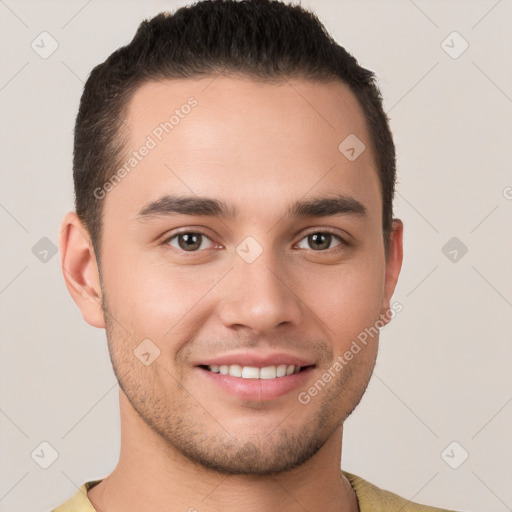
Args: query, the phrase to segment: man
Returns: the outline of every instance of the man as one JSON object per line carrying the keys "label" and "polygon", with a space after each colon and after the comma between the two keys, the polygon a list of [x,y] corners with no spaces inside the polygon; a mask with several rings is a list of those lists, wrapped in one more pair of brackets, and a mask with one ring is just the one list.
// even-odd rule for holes
{"label": "man", "polygon": [[121,452],[118,465],[107,478],[88,482],[56,512],[215,511],[342,511],[441,510],[412,503],[340,468],[343,424],[363,396],[374,368],[378,345],[378,329],[390,321],[399,305],[390,303],[402,263],[402,222],[391,215],[395,178],[395,149],[374,76],[329,37],[315,16],[301,8],[267,0],[234,2],[205,1],[143,22],[129,45],[119,49],[93,70],[85,86],[75,127],[74,172],[76,211],[67,214],[62,225],[60,247],[65,284],[89,325],[106,329],[111,361],[120,386]]}

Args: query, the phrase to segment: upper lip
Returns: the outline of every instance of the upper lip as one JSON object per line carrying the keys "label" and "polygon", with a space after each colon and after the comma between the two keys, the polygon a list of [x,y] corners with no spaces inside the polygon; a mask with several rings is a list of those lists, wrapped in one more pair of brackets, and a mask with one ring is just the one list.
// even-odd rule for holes
{"label": "upper lip", "polygon": [[268,353],[246,352],[239,352],[219,355],[209,359],[203,360],[199,363],[199,366],[226,365],[231,365],[238,364],[242,366],[262,367],[271,366],[276,366],[282,364],[298,366],[302,367],[307,366],[314,365],[314,362],[305,358],[291,354],[282,352]]}

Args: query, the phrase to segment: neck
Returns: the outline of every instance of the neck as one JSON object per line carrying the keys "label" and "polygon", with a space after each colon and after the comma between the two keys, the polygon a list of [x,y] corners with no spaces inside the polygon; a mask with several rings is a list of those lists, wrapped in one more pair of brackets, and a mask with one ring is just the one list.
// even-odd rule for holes
{"label": "neck", "polygon": [[184,511],[195,512],[229,512],[242,509],[246,512],[261,512],[270,510],[340,512],[359,512],[356,496],[350,484],[340,469],[342,445],[342,426],[333,434],[316,454],[305,463],[291,470],[270,476],[250,475],[228,475],[219,473],[193,462],[172,448],[143,421],[133,409],[120,389],[121,421],[121,451],[118,464],[110,475],[88,492],[88,498],[98,512],[133,512],[150,509],[154,512]]}

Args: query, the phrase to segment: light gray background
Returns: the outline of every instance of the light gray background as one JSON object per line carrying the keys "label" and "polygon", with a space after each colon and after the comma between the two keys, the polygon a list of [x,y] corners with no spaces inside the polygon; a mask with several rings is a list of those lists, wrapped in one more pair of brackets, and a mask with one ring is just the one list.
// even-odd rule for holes
{"label": "light gray background", "polygon": [[[512,511],[512,379],[511,375],[512,251],[512,152],[512,4],[510,0],[452,1],[310,1],[301,2],[313,9],[335,37],[367,67],[377,72],[397,145],[399,179],[394,213],[405,223],[405,260],[394,297],[405,308],[383,331],[377,365],[367,393],[345,426],[342,466],[380,486],[418,502],[460,510]],[[65,287],[57,254],[44,263],[31,250],[43,236],[57,245],[61,218],[72,207],[72,131],[83,84],[92,68],[118,47],[130,41],[141,19],[186,3],[167,1],[28,1],[0,0],[0,32],[2,63],[0,71],[1,157],[0,220],[3,234],[0,291],[2,330],[0,366],[0,510],[8,512],[47,511],[66,500],[85,481],[107,476],[117,463],[119,448],[118,387],[110,364],[104,332],[86,325]],[[49,32],[60,47],[44,60],[30,46],[43,30]],[[469,48],[455,60],[446,53],[441,43],[455,30],[469,43]],[[30,455],[45,440],[58,452],[58,459],[47,469],[42,469]],[[454,236],[468,247],[468,253],[453,263],[441,249]],[[449,454],[452,465],[466,449],[470,457],[457,469],[452,469],[440,455],[453,440],[460,444]],[[451,38],[446,42],[457,52],[462,41]]]}

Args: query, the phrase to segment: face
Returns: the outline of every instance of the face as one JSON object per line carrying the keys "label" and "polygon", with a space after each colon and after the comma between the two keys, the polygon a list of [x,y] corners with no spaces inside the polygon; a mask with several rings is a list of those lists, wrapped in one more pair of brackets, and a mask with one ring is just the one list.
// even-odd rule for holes
{"label": "face", "polygon": [[[386,264],[382,231],[382,201],[375,160],[362,112],[349,88],[338,82],[322,84],[298,80],[287,83],[259,83],[242,78],[211,77],[199,80],[181,80],[146,83],[137,90],[130,103],[126,122],[129,127],[125,172],[103,189],[104,224],[101,251],[103,308],[111,359],[126,402],[167,446],[197,464],[225,473],[268,474],[292,468],[308,460],[335,434],[358,403],[367,386],[376,359],[378,336],[374,336],[349,362],[345,355],[359,335],[387,314],[399,269],[396,256]],[[367,148],[355,159],[340,151],[339,144],[353,133]]]}

